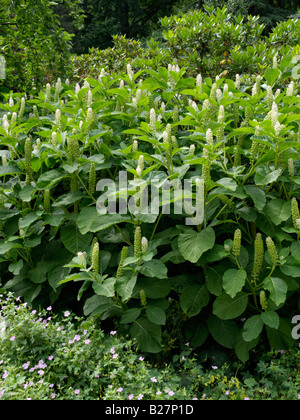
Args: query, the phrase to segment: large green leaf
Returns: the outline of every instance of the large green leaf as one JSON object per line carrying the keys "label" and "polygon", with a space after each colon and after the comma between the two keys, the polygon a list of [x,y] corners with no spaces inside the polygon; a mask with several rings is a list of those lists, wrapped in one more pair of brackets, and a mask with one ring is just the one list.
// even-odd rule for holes
{"label": "large green leaf", "polygon": [[278,329],[270,328],[268,325],[266,328],[268,337],[270,344],[274,349],[278,350],[282,350],[286,349],[287,350],[295,348],[295,341],[292,335],[292,327],[290,320],[285,319],[280,317],[280,323]]}
{"label": "large green leaf", "polygon": [[285,302],[288,288],[286,282],[283,280],[279,278],[275,277],[266,277],[263,282],[264,288],[270,292],[270,299],[278,306]]}
{"label": "large green leaf", "polygon": [[256,185],[266,185],[276,181],[281,174],[282,170],[281,169],[273,170],[266,166],[261,166],[256,169],[254,180],[254,181]]}
{"label": "large green leaf", "polygon": [[171,287],[167,279],[144,278],[139,278],[137,282],[136,286],[134,290],[134,293],[138,295],[140,291],[140,290],[144,290],[145,293],[147,298],[159,299],[160,298],[166,297],[169,293],[171,289]]}
{"label": "large green leaf", "polygon": [[105,296],[94,295],[86,300],[84,305],[83,310],[85,316],[90,316],[99,315],[106,311],[108,309],[113,305],[113,302],[111,298],[103,297]]}
{"label": "large green leaf", "polygon": [[74,254],[85,251],[89,245],[92,239],[92,233],[87,233],[84,235],[80,232],[76,222],[71,221],[64,225],[63,225],[60,231],[60,237],[63,244],[68,250]]}
{"label": "large green leaf", "polygon": [[108,297],[113,297],[115,294],[115,289],[114,284],[115,286],[116,279],[112,277],[105,279],[103,283],[99,284],[101,283],[94,282],[93,285],[93,289],[97,295]]}
{"label": "large green leaf", "polygon": [[268,84],[268,85],[273,86],[278,78],[281,74],[281,72],[279,69],[271,68],[267,68],[265,71],[265,72],[264,76]]}
{"label": "large green leaf", "polygon": [[180,297],[180,305],[182,309],[189,317],[193,317],[199,313],[203,307],[207,306],[209,302],[209,293],[206,285],[194,284],[186,287]]}
{"label": "large green leaf", "polygon": [[208,319],[208,322],[209,331],[212,336],[220,345],[230,349],[233,349],[235,346],[239,329],[234,321],[229,321],[223,320],[213,315]]}
{"label": "large green leaf", "polygon": [[250,342],[253,340],[257,339],[262,331],[264,324],[263,320],[262,320],[260,315],[255,315],[249,318],[248,318],[244,325],[242,336],[245,341]]}
{"label": "large green leaf", "polygon": [[223,320],[227,320],[236,318],[243,314],[247,307],[248,301],[248,295],[242,292],[240,292],[233,298],[226,294],[223,294],[217,297],[213,305],[213,313],[221,319]]}
{"label": "large green leaf", "polygon": [[291,203],[281,199],[273,199],[267,204],[265,208],[265,212],[267,215],[275,225],[280,225],[283,221],[287,221],[291,216]]}
{"label": "large green leaf", "polygon": [[266,197],[264,191],[258,187],[250,185],[244,187],[245,191],[249,194],[252,199],[257,210],[261,211],[264,207],[266,204]]}
{"label": "large green leaf", "polygon": [[158,325],[165,325],[166,321],[166,315],[164,311],[159,307],[154,306],[150,306],[146,308],[146,315],[147,317],[153,324]]}
{"label": "large green leaf", "polygon": [[214,231],[210,226],[200,232],[197,232],[193,230],[189,230],[188,232],[180,234],[178,238],[178,244],[179,250],[183,257],[187,260],[193,263],[196,263],[204,252],[210,249],[214,246],[215,240],[215,235]]}
{"label": "large green leaf", "polygon": [[51,170],[41,175],[38,180],[36,185],[38,189],[44,189],[48,188],[54,184],[54,183],[59,181],[60,180],[65,176],[56,170],[54,169],[55,170]]}
{"label": "large green leaf", "polygon": [[78,227],[80,231],[83,235],[88,232],[92,232],[94,233],[105,229],[115,224],[126,222],[131,222],[131,219],[127,216],[116,214],[110,214],[100,215],[97,211],[96,207],[84,207],[80,212],[78,218]]}
{"label": "large green leaf", "polygon": [[223,278],[223,287],[226,293],[233,298],[235,297],[237,293],[241,291],[244,286],[246,281],[247,275],[246,271],[242,269],[229,269],[224,273]]}
{"label": "large green leaf", "polygon": [[133,291],[136,285],[137,280],[137,276],[136,275],[130,278],[123,276],[117,279],[115,286],[115,288],[118,293],[124,302],[125,302],[132,297]]}
{"label": "large green leaf", "polygon": [[48,272],[47,262],[43,261],[39,261],[36,267],[28,272],[27,277],[33,282],[38,284],[41,283],[45,282],[47,279],[47,270]]}
{"label": "large green leaf", "polygon": [[262,312],[261,317],[265,325],[269,326],[271,328],[277,329],[279,328],[280,320],[279,316],[275,311],[269,310],[270,311]]}
{"label": "large green leaf", "polygon": [[62,195],[55,200],[52,204],[53,207],[68,206],[74,203],[79,200],[83,197],[83,194],[81,192],[77,191],[73,192],[70,192]]}
{"label": "large green leaf", "polygon": [[167,278],[167,267],[159,260],[149,260],[151,261],[146,261],[143,265],[141,269],[141,273],[146,276],[149,277],[153,277],[161,279]]}
{"label": "large green leaf", "polygon": [[258,343],[259,339],[258,338],[249,342],[248,342],[244,340],[242,335],[242,331],[241,330],[237,336],[237,338],[235,346],[235,350],[236,354],[240,360],[244,363],[249,360],[249,353],[251,349],[255,347]]}
{"label": "large green leaf", "polygon": [[146,352],[153,353],[157,353],[162,350],[161,341],[161,326],[154,324],[146,318],[142,317],[144,318],[139,318],[132,323],[130,330],[130,334],[132,338],[136,339],[139,347],[141,351]]}

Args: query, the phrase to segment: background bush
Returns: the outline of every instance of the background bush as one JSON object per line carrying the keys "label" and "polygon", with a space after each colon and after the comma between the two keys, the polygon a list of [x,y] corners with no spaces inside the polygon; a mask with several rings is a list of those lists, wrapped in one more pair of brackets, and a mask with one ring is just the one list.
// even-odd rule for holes
{"label": "background bush", "polygon": [[76,81],[89,75],[97,76],[101,67],[111,72],[125,71],[128,63],[136,70],[147,68],[156,70],[167,63],[177,64],[181,67],[185,67],[188,74],[194,76],[200,73],[205,77],[214,77],[218,74],[234,78],[236,73],[243,74],[259,74],[272,63],[275,56],[279,59],[289,53],[295,55],[299,54],[299,19],[292,19],[279,23],[265,37],[264,32],[265,27],[258,18],[250,15],[231,15],[226,7],[216,9],[207,6],[202,10],[196,10],[183,14],[161,18],[161,24],[162,28],[161,33],[163,37],[159,42],[151,38],[143,49],[139,41],[134,41],[122,36],[113,36],[113,46],[107,50],[91,49],[89,53],[81,56],[73,56],[72,61],[75,69]]}

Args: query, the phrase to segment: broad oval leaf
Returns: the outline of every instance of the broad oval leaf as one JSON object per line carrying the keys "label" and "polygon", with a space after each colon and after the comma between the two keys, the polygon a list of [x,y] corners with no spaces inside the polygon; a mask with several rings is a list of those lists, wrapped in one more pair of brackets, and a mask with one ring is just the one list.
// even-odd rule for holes
{"label": "broad oval leaf", "polygon": [[193,263],[196,263],[204,252],[210,249],[214,246],[215,242],[215,235],[214,230],[210,227],[198,232],[191,230],[185,233],[180,234],[178,238],[178,244],[179,250],[182,256],[187,260]]}
{"label": "broad oval leaf", "polygon": [[233,298],[226,294],[223,294],[217,297],[214,303],[213,308],[213,313],[219,318],[225,320],[233,319],[238,317],[243,314],[247,307],[248,301],[248,295],[242,292],[240,292]]}
{"label": "broad oval leaf", "polygon": [[180,305],[183,311],[190,317],[197,315],[201,311],[203,307],[207,306],[209,302],[209,293],[206,285],[194,284],[196,285],[191,285],[185,288],[183,292],[180,297]]}

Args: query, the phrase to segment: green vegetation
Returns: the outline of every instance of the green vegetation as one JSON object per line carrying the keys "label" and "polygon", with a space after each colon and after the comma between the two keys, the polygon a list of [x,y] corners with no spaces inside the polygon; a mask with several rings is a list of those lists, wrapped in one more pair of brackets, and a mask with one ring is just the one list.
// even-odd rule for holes
{"label": "green vegetation", "polygon": [[[8,48],[3,49],[7,64],[7,78],[2,80],[0,111],[0,284],[3,293],[1,315],[6,322],[0,356],[0,397],[5,398],[53,398],[49,384],[56,388],[55,397],[62,399],[82,398],[89,399],[138,398],[137,389],[131,387],[133,377],[144,398],[199,399],[204,395],[212,399],[297,399],[299,363],[294,321],[300,310],[299,289],[300,248],[299,171],[299,104],[299,19],[289,19],[277,24],[266,37],[259,17],[230,15],[227,9],[207,6],[200,10],[161,18],[161,40],[149,39],[146,45],[122,35],[114,35],[112,47],[105,50],[91,49],[89,54],[71,57],[70,35],[62,30],[50,4],[45,0],[36,16],[37,27],[24,24],[35,9],[34,2],[13,4],[7,1],[3,10],[12,20],[5,35],[0,38],[1,45],[11,45],[15,27],[23,43],[15,57]],[[60,317],[69,346],[62,348],[61,334],[50,344],[48,336],[61,327],[55,322],[48,323],[43,336],[41,321],[33,322],[32,311],[41,312],[43,323],[50,305],[55,319],[64,311],[75,312],[76,318]],[[23,365],[29,363],[42,370],[49,355],[55,360],[44,384],[32,379]],[[78,26],[84,17],[80,2],[64,2],[54,7],[70,7],[73,13],[79,13]],[[140,377],[136,376],[140,352],[150,361],[143,364]],[[15,306],[12,296],[20,297],[31,307]],[[115,371],[128,365],[124,380]],[[163,391],[152,378],[159,379],[170,393]],[[86,348],[82,336],[90,334],[85,340],[97,343]],[[49,24],[42,31],[40,27],[49,14]],[[290,373],[289,363],[297,364],[295,374]],[[86,368],[79,378],[78,361]],[[107,335],[110,329],[119,331],[117,337]],[[286,374],[293,379],[289,385],[282,377]],[[134,16],[128,13],[128,23],[134,21]],[[96,375],[104,376],[100,386]],[[63,376],[68,363],[69,375]]]}
{"label": "green vegetation", "polygon": [[0,400],[7,400],[148,400],[229,400],[260,399],[299,400],[299,357],[296,350],[291,352],[280,351],[267,353],[263,356],[255,355],[251,364],[242,366],[219,353],[204,356],[191,351],[189,343],[185,343],[180,354],[167,363],[162,361],[154,363],[149,356],[136,351],[135,343],[127,337],[114,330],[105,334],[92,319],[88,320],[76,317],[66,310],[59,315],[53,315],[50,306],[39,312],[27,306],[19,298],[15,299],[9,294],[0,295]]}

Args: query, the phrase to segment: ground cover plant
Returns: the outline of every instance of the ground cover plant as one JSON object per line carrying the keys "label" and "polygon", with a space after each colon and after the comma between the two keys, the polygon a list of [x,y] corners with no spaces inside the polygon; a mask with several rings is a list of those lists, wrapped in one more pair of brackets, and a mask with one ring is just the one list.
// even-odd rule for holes
{"label": "ground cover plant", "polygon": [[242,365],[235,360],[218,358],[201,359],[198,352],[194,352],[187,341],[179,353],[166,363],[161,361],[153,363],[149,355],[138,352],[134,342],[127,336],[122,336],[117,329],[105,334],[93,318],[80,318],[67,311],[57,314],[53,313],[51,306],[41,310],[35,310],[19,297],[15,297],[12,293],[0,293],[0,400],[176,400],[261,400],[272,399],[295,400],[299,399],[299,356],[296,348],[290,352],[281,350],[269,352],[262,356],[259,352],[252,357],[251,363]]}
{"label": "ground cover plant", "polygon": [[1,105],[1,225],[1,281],[4,288],[24,297],[27,302],[45,307],[77,300],[85,315],[104,321],[110,318],[131,334],[142,352],[157,353],[178,348],[187,340],[197,349],[211,341],[236,354],[241,361],[249,360],[249,352],[265,342],[269,348],[284,350],[295,347],[292,319],[299,310],[299,119],[299,98],[294,56],[290,53],[279,60],[275,57],[262,76],[238,76],[234,79],[191,76],[177,66],[134,72],[129,64],[126,73],[108,75],[103,68],[98,78],[89,78],[81,85],[59,80],[52,87],[49,83],[37,96],[28,98],[16,92],[6,96],[6,102]]}

